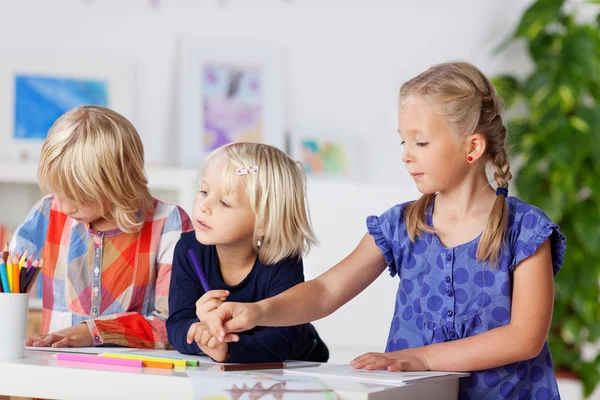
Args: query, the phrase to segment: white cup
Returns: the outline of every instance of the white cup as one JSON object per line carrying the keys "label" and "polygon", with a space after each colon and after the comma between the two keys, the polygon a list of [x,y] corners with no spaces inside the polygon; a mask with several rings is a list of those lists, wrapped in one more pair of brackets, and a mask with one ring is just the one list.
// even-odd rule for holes
{"label": "white cup", "polygon": [[0,293],[0,319],[2,327],[0,330],[0,359],[15,359],[24,357],[26,332],[28,316],[28,294],[6,293]]}

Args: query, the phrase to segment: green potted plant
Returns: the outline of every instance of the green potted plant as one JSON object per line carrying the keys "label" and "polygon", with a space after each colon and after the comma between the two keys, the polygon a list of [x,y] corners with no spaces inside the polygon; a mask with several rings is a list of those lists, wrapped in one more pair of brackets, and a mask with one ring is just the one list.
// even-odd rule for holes
{"label": "green potted plant", "polygon": [[567,249],[562,268],[555,280],[555,302],[553,318],[548,338],[557,374],[566,373],[574,374],[582,381],[586,398],[600,381],[600,354],[592,359],[582,359],[582,346],[600,341],[600,61],[600,16],[596,6],[600,1],[589,2],[584,6],[595,8],[596,17],[590,22],[580,22],[576,4],[569,3],[570,9],[566,11],[562,0],[537,0],[525,11],[511,40],[525,40],[533,67],[530,73],[523,76],[502,75],[493,80],[512,117],[507,124],[514,151],[517,172],[515,182],[519,197],[541,208],[560,226],[567,239]]}

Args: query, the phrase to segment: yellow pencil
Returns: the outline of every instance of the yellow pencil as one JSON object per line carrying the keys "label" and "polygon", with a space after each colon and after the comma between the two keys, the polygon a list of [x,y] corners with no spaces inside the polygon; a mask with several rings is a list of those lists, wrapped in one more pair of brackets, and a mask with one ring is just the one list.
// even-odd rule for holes
{"label": "yellow pencil", "polygon": [[20,257],[19,265],[19,269],[21,269],[26,261],[27,260],[27,256],[28,250],[26,250],[23,254],[21,258]]}
{"label": "yellow pencil", "polygon": [[5,261],[6,265],[7,273],[8,276],[9,290],[12,293],[14,293],[13,288],[13,270],[12,265],[11,258],[12,257],[8,256]]}
{"label": "yellow pencil", "polygon": [[150,362],[171,363],[176,366],[181,366],[185,367],[187,364],[186,360],[182,360],[166,358],[150,356],[141,355],[137,355],[122,353],[103,353],[102,356],[109,358],[116,358],[132,360],[138,360],[146,362],[146,361]]}

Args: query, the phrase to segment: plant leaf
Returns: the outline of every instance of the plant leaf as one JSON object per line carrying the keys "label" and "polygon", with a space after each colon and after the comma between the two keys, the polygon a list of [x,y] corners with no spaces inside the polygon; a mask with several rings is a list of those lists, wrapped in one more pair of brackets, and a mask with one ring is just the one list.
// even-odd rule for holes
{"label": "plant leaf", "polygon": [[514,35],[514,37],[532,39],[542,32],[543,30],[550,22],[555,21],[560,17],[560,11],[563,5],[564,0],[539,0],[534,3],[526,10],[521,19]]}
{"label": "plant leaf", "polygon": [[521,87],[516,77],[509,75],[502,75],[492,79],[492,83],[496,91],[503,101],[505,106],[508,107],[512,106],[519,95],[521,91]]}
{"label": "plant leaf", "polygon": [[600,380],[599,364],[596,360],[591,362],[586,362],[582,363],[579,373],[584,389],[584,396],[587,397],[592,393],[596,385]]}

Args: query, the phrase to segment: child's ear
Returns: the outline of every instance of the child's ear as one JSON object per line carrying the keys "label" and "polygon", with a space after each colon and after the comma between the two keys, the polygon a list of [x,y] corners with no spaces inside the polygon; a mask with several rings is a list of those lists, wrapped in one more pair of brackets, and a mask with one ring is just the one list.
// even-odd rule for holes
{"label": "child's ear", "polygon": [[468,138],[467,143],[467,156],[470,162],[475,162],[481,158],[484,154],[487,146],[487,142],[483,134],[478,133],[474,133]]}

